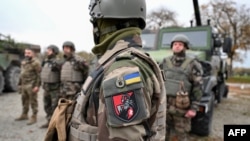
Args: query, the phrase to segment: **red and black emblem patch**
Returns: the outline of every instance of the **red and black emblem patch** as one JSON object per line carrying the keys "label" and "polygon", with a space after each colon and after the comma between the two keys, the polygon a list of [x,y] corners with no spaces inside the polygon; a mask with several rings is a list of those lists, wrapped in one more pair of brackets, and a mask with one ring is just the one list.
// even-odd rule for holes
{"label": "red and black emblem patch", "polygon": [[138,105],[137,107],[135,95],[133,91],[131,91],[129,92],[123,93],[112,96],[114,115],[115,113],[116,117],[123,121],[128,122],[132,120],[137,114],[139,110]]}

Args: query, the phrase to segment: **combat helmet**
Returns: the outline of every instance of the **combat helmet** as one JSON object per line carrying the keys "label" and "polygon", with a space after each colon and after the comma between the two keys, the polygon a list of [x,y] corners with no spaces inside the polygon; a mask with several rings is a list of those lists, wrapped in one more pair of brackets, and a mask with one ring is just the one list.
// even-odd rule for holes
{"label": "combat helmet", "polygon": [[174,42],[179,41],[179,42],[183,42],[187,50],[188,49],[189,49],[190,44],[189,41],[188,37],[182,34],[178,34],[176,35],[172,38],[171,45],[171,49],[172,47]]}
{"label": "combat helmet", "polygon": [[120,22],[119,24],[115,24],[112,26],[108,27],[104,30],[101,31],[97,26],[97,20],[108,19],[112,19],[127,20],[132,19],[136,21],[138,25],[139,28],[144,29],[146,24],[146,4],[145,0],[125,0],[127,1],[119,0],[90,0],[89,9],[89,13],[91,17],[90,21],[91,21],[94,27],[94,39],[96,44],[96,37],[98,40],[98,37],[105,34],[110,33],[123,28],[130,27],[134,26],[134,23],[128,22]]}
{"label": "combat helmet", "polygon": [[59,48],[55,45],[49,45],[47,48],[47,49],[51,49],[56,56],[59,52]]}
{"label": "combat helmet", "polygon": [[66,45],[67,46],[69,47],[73,50],[71,51],[75,51],[75,46],[73,42],[69,41],[65,41],[62,46],[63,49]]}

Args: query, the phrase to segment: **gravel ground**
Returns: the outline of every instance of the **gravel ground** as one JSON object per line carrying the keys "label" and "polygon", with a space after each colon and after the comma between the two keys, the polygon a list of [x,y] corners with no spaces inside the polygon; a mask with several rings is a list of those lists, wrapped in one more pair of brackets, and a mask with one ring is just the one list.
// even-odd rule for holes
{"label": "gravel ground", "polygon": [[[26,125],[27,121],[14,121],[14,119],[20,115],[22,110],[21,101],[21,95],[14,93],[5,93],[0,95],[0,99],[1,103],[0,110],[2,114],[0,114],[0,141],[43,141],[47,129],[41,129],[39,128],[42,124],[46,122],[45,113],[43,109],[42,94],[42,90],[38,94],[39,103],[38,122],[30,126]],[[250,124],[250,88],[245,88],[243,91],[240,87],[236,85],[232,85],[230,88],[230,92],[228,98],[223,99],[222,103],[218,104],[215,108],[212,126],[212,132],[210,136],[206,137],[200,138],[200,140],[213,141],[223,141],[223,125],[228,124]],[[31,109],[29,112],[29,116],[31,116]]]}

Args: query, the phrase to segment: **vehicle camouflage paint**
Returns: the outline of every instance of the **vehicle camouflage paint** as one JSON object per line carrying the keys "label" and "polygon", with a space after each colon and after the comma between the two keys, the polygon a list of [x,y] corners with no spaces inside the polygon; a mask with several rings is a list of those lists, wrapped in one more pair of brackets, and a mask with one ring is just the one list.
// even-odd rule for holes
{"label": "vehicle camouflage paint", "polygon": [[20,71],[21,61],[24,57],[24,49],[29,47],[30,48],[34,49],[36,53],[39,53],[40,51],[40,46],[26,43],[17,43],[12,39],[8,36],[7,36],[0,34],[0,93],[1,95],[3,91],[14,92],[18,90],[18,86]]}
{"label": "vehicle camouflage paint", "polygon": [[192,132],[199,135],[204,136],[209,135],[211,129],[213,110],[215,103],[221,103],[222,97],[226,97],[228,92],[228,87],[226,84],[226,80],[228,76],[227,57],[231,52],[232,42],[231,38],[228,37],[222,38],[221,34],[218,33],[216,28],[211,26],[209,20],[207,25],[201,25],[199,11],[198,2],[197,0],[193,0],[194,7],[195,11],[196,21],[197,26],[183,27],[170,27],[162,28],[157,31],[150,31],[146,30],[142,32],[142,37],[143,47],[159,64],[164,58],[172,55],[172,51],[170,47],[171,42],[173,37],[177,34],[182,34],[186,35],[189,39],[190,43],[190,49],[186,52],[188,56],[192,56],[198,58],[202,65],[204,73],[203,78],[204,81],[203,86],[203,95],[200,104],[200,110],[197,115],[192,121]]}

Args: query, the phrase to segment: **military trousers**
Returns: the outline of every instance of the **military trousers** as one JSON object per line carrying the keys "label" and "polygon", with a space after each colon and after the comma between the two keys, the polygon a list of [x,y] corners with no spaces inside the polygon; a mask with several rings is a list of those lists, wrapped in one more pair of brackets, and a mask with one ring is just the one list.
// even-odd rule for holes
{"label": "military trousers", "polygon": [[23,109],[22,114],[28,114],[29,109],[30,105],[32,110],[33,115],[36,115],[38,112],[38,106],[37,93],[33,92],[33,90],[34,86],[31,84],[24,84],[26,85],[22,85],[22,91],[21,95],[22,99],[22,103]]}
{"label": "military trousers", "polygon": [[81,91],[82,83],[80,82],[62,82],[61,85],[60,94],[60,98],[65,98],[69,100],[74,100],[76,95]]}
{"label": "military trousers", "polygon": [[45,83],[43,86],[44,91],[43,95],[44,109],[46,113],[46,117],[48,121],[50,120],[52,115],[54,111],[57,106],[60,93],[60,84],[58,83]]}
{"label": "military trousers", "polygon": [[168,95],[167,100],[168,100],[167,105],[167,133],[166,140],[169,141],[189,141],[189,133],[191,129],[191,118],[186,118],[185,116],[185,112],[186,114],[187,110],[179,109],[176,107],[176,98],[174,97],[169,97]]}

